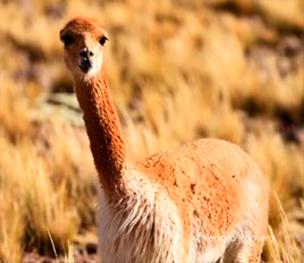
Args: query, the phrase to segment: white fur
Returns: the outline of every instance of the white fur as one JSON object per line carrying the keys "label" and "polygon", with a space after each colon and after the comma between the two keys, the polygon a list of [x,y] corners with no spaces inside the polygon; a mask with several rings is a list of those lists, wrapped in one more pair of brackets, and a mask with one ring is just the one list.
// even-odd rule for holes
{"label": "white fur", "polygon": [[109,203],[102,191],[99,200],[100,208],[98,217],[99,221],[99,247],[102,261],[108,263],[116,262],[123,263],[127,263],[132,262],[136,263],[161,262],[181,262],[184,254],[182,224],[176,206],[164,192],[159,189],[157,185],[152,184],[142,177],[137,172],[133,171],[131,180],[128,180],[130,187],[134,192],[123,199],[118,203]]}
{"label": "white fur", "polygon": [[[104,56],[100,55],[92,61],[92,66],[87,73],[83,73],[80,71],[81,73],[79,74],[83,74],[84,78],[88,79],[97,75],[101,70],[103,63],[103,57]],[[80,62],[79,63],[80,65]]]}

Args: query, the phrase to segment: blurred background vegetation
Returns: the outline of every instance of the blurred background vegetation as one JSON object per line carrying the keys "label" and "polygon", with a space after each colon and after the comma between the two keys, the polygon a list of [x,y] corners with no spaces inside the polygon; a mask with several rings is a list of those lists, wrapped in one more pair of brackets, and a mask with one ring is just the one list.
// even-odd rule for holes
{"label": "blurred background vegetation", "polygon": [[110,37],[106,50],[106,67],[114,99],[119,112],[127,142],[134,156],[138,157],[201,137],[215,137],[225,139],[238,144],[256,159],[272,183],[272,189],[276,193],[272,199],[269,232],[270,238],[264,249],[263,259],[268,262],[304,262],[304,37],[304,0],[168,0],[157,1],[147,0],[104,1],[90,0],[0,0],[0,237],[0,262],[38,262],[44,259],[56,258],[66,262],[78,262],[81,258],[93,263],[95,259],[96,240],[94,212],[96,208],[96,176],[79,108],[74,96],[71,79],[63,63],[59,31],[70,18],[77,16],[95,17],[104,25]]}

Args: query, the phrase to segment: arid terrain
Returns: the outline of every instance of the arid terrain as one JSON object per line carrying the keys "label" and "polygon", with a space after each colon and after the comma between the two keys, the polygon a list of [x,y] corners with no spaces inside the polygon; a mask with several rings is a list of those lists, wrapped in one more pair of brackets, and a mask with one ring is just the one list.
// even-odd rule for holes
{"label": "arid terrain", "polygon": [[263,253],[263,260],[267,262],[304,262],[304,0],[172,0],[152,1],[130,0],[121,1],[73,0],[0,0],[0,238],[0,262],[96,262],[96,223],[95,219],[97,179],[80,110],[73,92],[73,84],[63,62],[59,31],[68,20],[75,16],[96,17],[110,34],[106,49],[106,69],[129,149],[136,158],[189,141],[202,137],[213,137],[225,139],[238,144],[259,163],[266,176],[270,178],[272,189],[269,234]]}

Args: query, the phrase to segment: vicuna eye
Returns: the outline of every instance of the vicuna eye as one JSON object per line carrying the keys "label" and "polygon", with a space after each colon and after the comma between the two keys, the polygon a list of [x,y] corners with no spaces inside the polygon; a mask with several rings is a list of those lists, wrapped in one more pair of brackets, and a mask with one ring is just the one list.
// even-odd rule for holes
{"label": "vicuna eye", "polygon": [[68,46],[71,45],[74,41],[74,40],[72,36],[73,35],[67,34],[61,36],[61,40],[64,44],[66,48]]}
{"label": "vicuna eye", "polygon": [[108,39],[106,36],[102,36],[99,40],[99,43],[103,46]]}

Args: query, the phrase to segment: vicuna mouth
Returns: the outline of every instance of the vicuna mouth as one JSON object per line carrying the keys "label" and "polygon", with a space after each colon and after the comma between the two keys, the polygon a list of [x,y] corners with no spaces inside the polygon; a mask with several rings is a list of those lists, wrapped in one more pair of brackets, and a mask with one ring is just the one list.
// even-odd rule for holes
{"label": "vicuna mouth", "polygon": [[79,67],[83,73],[87,73],[92,67],[92,63],[89,58],[81,58],[80,61]]}

